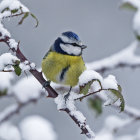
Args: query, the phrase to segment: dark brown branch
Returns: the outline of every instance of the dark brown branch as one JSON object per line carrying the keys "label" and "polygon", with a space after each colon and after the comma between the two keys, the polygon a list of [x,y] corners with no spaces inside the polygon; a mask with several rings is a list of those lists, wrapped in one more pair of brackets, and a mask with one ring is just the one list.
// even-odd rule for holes
{"label": "dark brown branch", "polygon": [[86,126],[86,123],[83,123],[85,124],[81,126],[80,124],[82,124],[75,118],[76,117],[70,114],[70,110],[66,108],[66,109],[61,110],[67,112],[73,121],[80,127],[82,131],[81,134],[85,134],[88,138],[92,138],[93,137],[89,132],[89,131]]}
{"label": "dark brown branch", "polygon": [[[43,77],[41,72],[39,72],[35,69],[33,70],[31,69],[30,71],[35,78],[39,81],[42,86],[43,86],[43,85],[46,81]],[[27,59],[22,53],[19,48],[19,46],[16,51],[13,47],[13,49],[10,49],[17,54],[16,55],[20,60],[22,62],[27,61],[25,60],[29,61]],[[53,98],[57,97],[58,94],[56,92],[52,87],[48,85],[48,86],[44,88],[48,91],[49,96],[47,97],[52,97]],[[10,47],[9,43],[9,39],[11,39],[7,36],[6,35],[5,39],[1,40],[4,42]]]}
{"label": "dark brown branch", "polygon": [[0,72],[13,72],[13,70],[3,70],[1,71]]}

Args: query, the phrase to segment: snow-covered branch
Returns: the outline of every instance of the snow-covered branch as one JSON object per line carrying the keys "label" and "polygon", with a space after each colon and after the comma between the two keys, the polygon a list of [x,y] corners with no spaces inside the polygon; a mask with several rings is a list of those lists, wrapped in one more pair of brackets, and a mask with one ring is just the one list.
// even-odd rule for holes
{"label": "snow-covered branch", "polygon": [[71,93],[70,97],[69,95],[69,98],[65,104],[65,100],[64,98],[65,94],[63,95],[59,94],[55,99],[55,103],[57,104],[57,108],[58,110],[67,112],[69,115],[73,120],[81,129],[82,130],[81,134],[85,134],[88,138],[94,138],[95,136],[95,134],[94,133],[86,123],[86,119],[83,114],[79,111],[77,109],[75,105],[75,100],[73,99],[78,98],[76,97],[80,95],[78,95],[74,93]]}
{"label": "snow-covered branch", "polygon": [[[122,136],[120,137],[115,135],[118,129],[123,128],[128,125],[128,124],[132,122],[132,120],[130,119],[123,119],[116,116],[110,115],[112,116],[107,117],[105,120],[104,127],[98,132],[96,137],[95,140],[136,140],[131,134],[130,137],[129,137],[122,139],[120,138],[124,138]],[[130,138],[133,137],[133,139]]]}
{"label": "snow-covered branch", "polygon": [[130,68],[140,67],[140,56],[138,56],[135,54],[136,50],[140,46],[140,42],[136,40],[137,41],[135,41],[126,48],[118,53],[115,54],[111,56],[104,59],[89,63],[86,64],[87,69],[92,69],[99,72],[103,73],[104,72],[118,68],[125,67],[132,67]]}
{"label": "snow-covered branch", "polygon": [[15,56],[11,55],[11,53],[5,53],[1,55],[0,58],[0,71],[6,71],[10,70],[15,71],[12,69],[15,69],[11,66],[17,65],[15,64],[19,63],[19,59]]}
{"label": "snow-covered branch", "polygon": [[19,113],[23,107],[24,107],[30,104],[30,103],[34,103],[39,99],[34,100],[36,99],[31,99],[26,102],[22,103],[18,103],[11,105],[3,110],[4,111],[0,112],[0,124],[1,124],[6,121],[13,117],[14,115]]}

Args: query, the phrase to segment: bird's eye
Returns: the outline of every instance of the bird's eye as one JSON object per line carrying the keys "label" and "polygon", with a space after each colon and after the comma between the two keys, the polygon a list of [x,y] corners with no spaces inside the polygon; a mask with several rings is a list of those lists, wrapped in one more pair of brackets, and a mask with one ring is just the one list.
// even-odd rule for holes
{"label": "bird's eye", "polygon": [[78,46],[78,44],[74,43],[70,43],[74,46]]}

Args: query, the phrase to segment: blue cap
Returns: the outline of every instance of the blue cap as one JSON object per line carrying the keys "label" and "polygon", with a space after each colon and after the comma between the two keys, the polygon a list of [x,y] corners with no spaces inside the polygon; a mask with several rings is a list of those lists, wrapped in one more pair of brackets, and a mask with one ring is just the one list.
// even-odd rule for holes
{"label": "blue cap", "polygon": [[79,41],[80,40],[78,36],[78,35],[73,32],[69,31],[65,32],[64,32],[61,34],[69,38]]}

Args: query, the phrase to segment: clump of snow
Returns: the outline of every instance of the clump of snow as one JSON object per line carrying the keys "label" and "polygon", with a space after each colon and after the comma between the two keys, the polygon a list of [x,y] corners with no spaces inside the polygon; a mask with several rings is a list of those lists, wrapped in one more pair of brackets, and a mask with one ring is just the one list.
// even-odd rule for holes
{"label": "clump of snow", "polygon": [[[115,76],[111,75],[107,76],[104,80],[104,81],[102,85],[103,89],[113,89],[118,90],[118,86]],[[118,97],[110,91],[108,90],[104,92],[107,96],[108,98],[104,104],[104,106],[106,106],[114,104],[118,99]]]}
{"label": "clump of snow", "polygon": [[8,73],[0,72],[0,90],[3,90],[11,87],[11,82],[14,78],[14,74],[12,73]]}
{"label": "clump of snow", "polygon": [[13,49],[13,47],[16,51],[17,50],[18,44],[14,39],[10,39],[8,40],[10,48]]}
{"label": "clump of snow", "polygon": [[26,60],[25,59],[24,64],[28,65],[29,63],[30,62]]}
{"label": "clump of snow", "polygon": [[35,63],[30,63],[30,62],[26,60],[23,62],[19,64],[21,65],[19,65],[23,72],[24,71],[29,71],[30,69],[34,70],[36,66]]}
{"label": "clump of snow", "polygon": [[10,65],[14,65],[16,61],[20,61],[19,60],[16,56],[14,56],[10,53],[5,53],[1,55],[0,58],[0,69],[1,71],[5,69],[4,68],[8,65],[9,66]]}
{"label": "clump of snow", "polygon": [[[92,83],[92,84],[88,92],[90,93],[101,90],[105,90],[105,92],[104,92],[108,98],[108,100],[103,104],[107,106],[108,105],[110,105],[116,102],[119,98],[120,97],[118,97],[110,91],[110,89],[117,90],[118,90],[118,86],[117,81],[115,77],[116,76],[110,75],[105,78],[104,78],[98,73],[92,70],[86,70],[80,75],[79,80],[79,85],[82,86],[93,80],[98,80],[99,82],[96,81]],[[100,85],[99,83],[100,81]]]}
{"label": "clump of snow", "polygon": [[31,63],[30,65],[31,69],[35,69],[36,67],[35,63]]}
{"label": "clump of snow", "polygon": [[70,94],[70,95],[67,101],[66,102],[66,107],[70,110],[70,114],[73,116],[75,116],[75,119],[76,117],[79,122],[80,122],[81,126],[85,123],[86,119],[82,113],[76,109],[74,98],[74,94]]}
{"label": "clump of snow", "polygon": [[113,115],[108,117],[107,117],[105,121],[105,129],[108,131],[113,132],[115,129],[120,128],[124,126],[132,121],[132,119],[121,119],[118,117]]}
{"label": "clump of snow", "polygon": [[103,80],[103,79],[101,75],[95,71],[93,70],[86,70],[80,75],[79,80],[79,85],[82,86],[91,81],[95,79],[96,81],[96,79],[100,81],[101,83]]}
{"label": "clump of snow", "polygon": [[76,117],[77,119],[78,117],[78,121],[82,124],[85,123],[86,119],[80,111],[74,110],[70,112],[71,115]]}
{"label": "clump of snow", "polygon": [[7,29],[6,30],[0,22],[0,32],[1,34],[0,39],[2,39],[6,36],[10,37],[11,36]]}
{"label": "clump of snow", "polygon": [[3,140],[21,140],[20,132],[19,131],[17,127],[13,125],[9,122],[6,122],[0,125],[0,139]]}
{"label": "clump of snow", "polygon": [[18,101],[22,103],[28,102],[31,99],[36,99],[40,97],[41,96],[41,92],[45,91],[43,90],[41,84],[32,76],[27,77],[23,78],[20,80],[14,85],[11,93],[14,94]]}
{"label": "clump of snow", "polygon": [[90,139],[95,140],[95,136],[94,132],[90,129],[89,125],[86,125],[85,127],[88,131],[89,133],[86,134],[86,135],[90,140],[92,140]]}
{"label": "clump of snow", "polygon": [[[79,80],[79,85],[82,86],[83,86],[89,82],[93,80],[98,80],[99,82],[96,81],[92,84],[90,89],[91,89],[90,93],[91,92],[93,88],[95,92],[96,91],[102,88],[103,89],[113,89],[118,90],[118,86],[115,76],[111,75],[110,75],[103,79],[103,77],[97,72],[93,70],[86,70],[80,75]],[[99,83],[100,81],[100,85]]]}
{"label": "clump of snow", "polygon": [[18,0],[2,0],[0,4],[0,12],[6,8],[8,7],[10,10],[19,9],[20,9],[21,6],[23,12],[29,12],[29,9],[25,6]]}
{"label": "clump of snow", "polygon": [[20,128],[22,135],[23,139],[28,140],[56,140],[57,138],[56,134],[53,129],[52,124],[47,120],[39,116],[35,115],[33,116],[31,116],[24,119],[20,124]]}
{"label": "clump of snow", "polygon": [[29,71],[31,68],[29,62],[30,61],[25,60],[27,61],[25,61],[21,63],[20,63],[19,67],[23,70],[21,71]]}
{"label": "clump of snow", "polygon": [[11,12],[10,11],[6,11],[2,13],[0,13],[0,20],[1,22],[3,18],[6,17],[10,16],[11,14]]}
{"label": "clump of snow", "polygon": [[111,75],[107,76],[104,80],[102,87],[105,89],[114,89],[118,90],[118,86],[115,76]]}
{"label": "clump of snow", "polygon": [[79,80],[79,85],[82,86],[93,80],[99,80],[102,86],[102,88],[107,89],[116,89],[117,91],[118,87],[117,82],[115,76],[111,75],[110,75],[107,77],[103,79],[103,77],[97,72],[93,70],[86,70],[80,75]]}
{"label": "clump of snow", "polygon": [[67,108],[66,107],[66,106],[64,98],[62,94],[59,94],[54,100],[57,105],[57,109],[59,110]]}
{"label": "clump of snow", "polygon": [[78,94],[71,91],[71,92],[68,98],[67,103],[65,103],[65,101],[64,96],[68,93],[60,94],[54,99],[54,100],[57,105],[57,109],[59,110],[67,108],[66,107],[70,109],[71,111],[76,110],[75,103],[74,105],[74,100],[83,96],[83,94]]}

